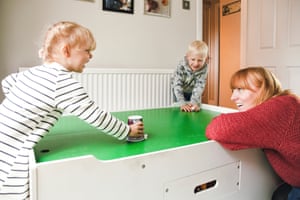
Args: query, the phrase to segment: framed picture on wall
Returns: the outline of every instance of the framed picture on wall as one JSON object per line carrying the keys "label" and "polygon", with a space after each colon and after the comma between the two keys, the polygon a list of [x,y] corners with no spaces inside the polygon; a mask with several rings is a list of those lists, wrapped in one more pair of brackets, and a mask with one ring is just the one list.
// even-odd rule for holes
{"label": "framed picture on wall", "polygon": [[120,12],[133,14],[134,8],[134,0],[103,0],[103,10],[108,11]]}
{"label": "framed picture on wall", "polygon": [[171,17],[170,13],[171,5],[171,0],[144,0],[144,14],[147,15],[152,15],[164,17]]}

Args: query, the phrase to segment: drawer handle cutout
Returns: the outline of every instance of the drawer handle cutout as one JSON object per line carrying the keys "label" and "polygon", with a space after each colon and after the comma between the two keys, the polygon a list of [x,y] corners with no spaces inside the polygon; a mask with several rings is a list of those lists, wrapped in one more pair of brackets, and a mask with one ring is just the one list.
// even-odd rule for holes
{"label": "drawer handle cutout", "polygon": [[207,182],[203,184],[199,185],[194,188],[194,193],[196,194],[200,192],[204,191],[210,188],[215,187],[215,186],[217,182],[216,180],[212,180],[214,181]]}

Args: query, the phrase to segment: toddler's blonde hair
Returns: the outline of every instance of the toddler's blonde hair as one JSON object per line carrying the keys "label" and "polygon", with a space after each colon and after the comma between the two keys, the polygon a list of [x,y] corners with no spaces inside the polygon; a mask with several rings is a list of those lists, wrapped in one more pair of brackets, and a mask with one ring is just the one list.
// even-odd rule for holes
{"label": "toddler's blonde hair", "polygon": [[87,51],[88,50],[93,51],[96,47],[96,43],[94,38],[90,30],[76,23],[67,21],[63,21],[56,23],[49,27],[46,33],[42,47],[39,52],[39,56],[43,59],[44,62],[53,62],[56,53],[61,44],[66,44],[70,46],[71,47],[88,47]]}
{"label": "toddler's blonde hair", "polygon": [[204,57],[207,57],[208,55],[208,48],[207,44],[204,41],[196,40],[192,42],[191,42],[188,47],[187,54],[188,56],[191,53],[198,54]]}

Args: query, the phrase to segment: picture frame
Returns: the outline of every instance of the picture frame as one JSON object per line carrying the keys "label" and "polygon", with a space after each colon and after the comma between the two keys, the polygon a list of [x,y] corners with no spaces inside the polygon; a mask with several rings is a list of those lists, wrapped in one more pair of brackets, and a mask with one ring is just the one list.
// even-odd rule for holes
{"label": "picture frame", "polygon": [[109,11],[125,13],[132,14],[134,13],[134,0],[103,0],[102,5],[102,9],[105,11]]}
{"label": "picture frame", "polygon": [[144,0],[144,14],[146,15],[150,15],[164,17],[171,17],[171,0]]}

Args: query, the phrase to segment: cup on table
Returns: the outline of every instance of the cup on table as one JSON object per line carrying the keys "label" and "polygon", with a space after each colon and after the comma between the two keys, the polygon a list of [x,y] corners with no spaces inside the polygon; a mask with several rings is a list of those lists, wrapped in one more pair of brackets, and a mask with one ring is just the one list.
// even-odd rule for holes
{"label": "cup on table", "polygon": [[128,125],[134,124],[138,122],[143,122],[143,117],[139,115],[132,115],[128,117]]}
{"label": "cup on table", "polygon": [[[139,115],[130,115],[132,116],[128,116],[128,125],[130,125],[134,124],[138,122],[143,122],[143,117]],[[145,139],[145,134],[141,134],[141,136],[129,136],[128,135],[127,140],[133,142],[141,141]]]}

